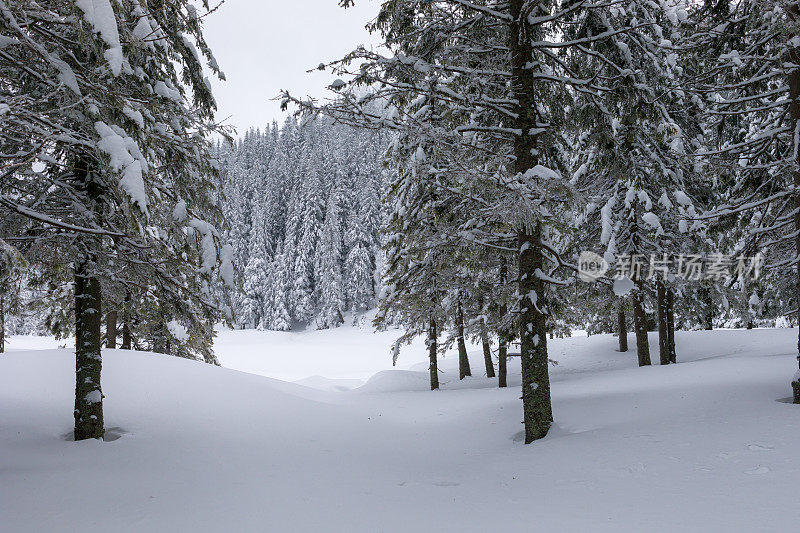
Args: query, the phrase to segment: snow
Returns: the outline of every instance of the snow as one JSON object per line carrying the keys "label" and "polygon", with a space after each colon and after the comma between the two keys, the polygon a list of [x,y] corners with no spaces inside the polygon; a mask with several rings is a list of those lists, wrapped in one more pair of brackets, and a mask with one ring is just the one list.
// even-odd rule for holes
{"label": "snow", "polygon": [[102,398],[102,393],[98,390],[93,390],[86,394],[85,399],[86,402],[91,403],[97,403],[101,402]]}
{"label": "snow", "polygon": [[173,210],[172,215],[175,220],[179,222],[183,222],[187,217],[187,205],[184,199],[180,199],[176,204],[175,208]]}
{"label": "snow", "polygon": [[157,81],[153,89],[156,94],[162,97],[176,102],[180,102],[182,98],[180,92],[176,89],[168,87],[164,81]]}
{"label": "snow", "polygon": [[58,77],[59,81],[72,91],[76,95],[80,97],[82,94],[76,77],[74,72],[68,64],[55,56],[51,56],[50,59],[51,63],[56,67],[59,72]]}
{"label": "snow", "polygon": [[679,190],[675,192],[675,199],[680,205],[685,206],[683,207],[692,205],[692,202],[686,194],[685,192]]}
{"label": "snow", "polygon": [[186,341],[188,338],[187,329],[177,321],[173,320],[167,323],[167,328],[170,333],[173,337],[179,341]]}
{"label": "snow", "polygon": [[[401,353],[401,370],[386,370],[393,331],[376,334],[350,327],[337,330],[285,333],[221,330],[217,351],[224,366],[253,368],[280,378],[295,377],[318,388],[162,355],[105,349],[102,384],[108,441],[70,442],[74,387],[74,355],[67,349],[22,350],[57,345],[50,339],[11,337],[7,354],[0,356],[0,456],[1,531],[93,530],[166,531],[490,531],[792,531],[798,522],[795,489],[800,470],[795,454],[800,432],[797,407],[788,403],[790,377],[795,367],[797,329],[677,332],[678,365],[637,368],[635,347],[628,353],[616,352],[617,340],[609,335],[548,340],[550,354],[561,363],[551,369],[555,424],[547,438],[528,446],[522,445],[519,359],[510,359],[509,389],[496,389],[496,380],[478,377],[458,381],[454,353],[442,360],[443,390],[428,392],[426,354],[421,340]],[[372,376],[364,387],[342,392],[345,375],[363,379]],[[482,366],[481,349],[472,346],[470,357],[476,376]]]}
{"label": "snow", "polygon": [[653,228],[659,230],[662,228],[659,217],[655,214],[651,212],[645,212],[642,216],[643,221]]}
{"label": "snow", "polygon": [[84,17],[87,22],[93,26],[94,32],[99,34],[103,41],[110,47],[105,51],[104,56],[109,65],[114,76],[118,76],[121,73],[123,64],[123,53],[120,41],[116,19],[110,0],[75,0],[76,4],[84,13]]}
{"label": "snow", "polygon": [[137,124],[140,129],[144,129],[144,119],[142,113],[134,109],[127,105],[125,105],[122,111],[124,115]]}
{"label": "snow", "polygon": [[110,156],[110,164],[112,169],[121,173],[120,186],[145,214],[147,211],[147,199],[142,172],[146,167],[146,163],[136,143],[128,136],[123,137],[120,133],[125,134],[121,130],[113,128],[101,121],[96,121],[95,129],[102,139],[96,144],[100,150]]}
{"label": "snow", "polygon": [[615,277],[613,284],[613,291],[616,296],[621,297],[626,296],[634,287],[634,282],[627,277]]}

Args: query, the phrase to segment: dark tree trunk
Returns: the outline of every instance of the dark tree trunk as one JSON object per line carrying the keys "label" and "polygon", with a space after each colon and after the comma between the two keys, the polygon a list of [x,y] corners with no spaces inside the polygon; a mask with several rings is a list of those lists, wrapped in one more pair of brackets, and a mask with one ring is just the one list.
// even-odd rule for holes
{"label": "dark tree trunk", "polygon": [[5,333],[5,304],[4,297],[0,294],[0,353],[4,353]]}
{"label": "dark tree trunk", "polygon": [[130,350],[132,342],[130,324],[131,316],[131,312],[130,308],[131,304],[131,296],[129,292],[126,292],[125,301],[123,307],[122,341],[120,348],[123,349]]}
{"label": "dark tree trunk", "polygon": [[668,338],[669,358],[670,362],[674,364],[677,363],[675,340],[675,327],[674,306],[675,294],[674,289],[670,287],[667,290],[667,312],[668,334]]}
{"label": "dark tree trunk", "polygon": [[[522,224],[517,229],[519,261],[520,327],[522,382],[522,396],[526,444],[546,436],[553,420],[548,369],[544,283],[536,274],[537,270],[543,270],[543,258],[541,246],[542,228],[538,222],[531,224]],[[517,104],[517,114],[513,123],[519,133],[514,138],[515,173],[523,174],[537,165],[537,138],[538,114],[536,105],[532,41],[545,36],[534,35],[528,17],[543,14],[534,3],[523,0],[510,0],[509,49],[511,53],[511,88]]]}
{"label": "dark tree trunk", "polygon": [[[789,108],[792,130],[796,132],[800,122],[800,69],[793,68],[789,70],[788,80],[790,108]],[[794,199],[795,210],[794,217],[795,245],[795,253],[800,257],[800,193],[794,192]],[[795,191],[800,191],[800,151],[795,149],[793,165],[793,183]],[[788,14],[795,24],[800,18],[800,8],[795,1],[788,4]],[[793,43],[790,48],[789,59],[792,64],[796,65],[800,64],[800,47]],[[795,274],[795,301],[800,303],[800,265],[796,265]],[[793,402],[800,405],[800,380],[796,380],[792,383],[793,391]],[[798,328],[798,365],[800,365],[800,328]]]}
{"label": "dark tree trunk", "polygon": [[495,378],[495,371],[492,358],[490,343],[487,332],[485,326],[481,333],[482,346],[483,350],[486,372],[487,377],[491,378]]}
{"label": "dark tree trunk", "polygon": [[431,390],[435,390],[439,389],[438,370],[437,347],[437,328],[435,319],[431,316],[429,324],[427,344],[429,356],[429,364],[430,384]]}
{"label": "dark tree trunk", "polygon": [[499,359],[498,364],[498,383],[500,388],[504,388],[507,387],[507,340],[502,336],[499,341],[498,354]]}
{"label": "dark tree trunk", "polygon": [[[498,383],[500,388],[507,388],[507,359],[509,336],[508,332],[501,328],[498,331]],[[502,285],[506,284],[508,280],[508,267],[505,259],[501,261],[500,274],[500,280]],[[503,304],[500,307],[500,317],[506,317],[508,310],[507,305]]]}
{"label": "dark tree trunk", "polygon": [[464,339],[464,317],[460,298],[457,304],[457,343],[459,355],[459,379],[463,379],[468,376],[471,376],[471,370]]}
{"label": "dark tree trunk", "polygon": [[704,310],[703,323],[705,330],[713,330],[714,308],[713,300],[711,296],[710,288],[704,287],[700,291],[700,296],[702,301],[702,305]]}
{"label": "dark tree trunk", "polygon": [[627,326],[625,312],[624,301],[623,299],[620,299],[618,310],[618,329],[619,351],[622,352],[628,352]]}
{"label": "dark tree trunk", "polygon": [[542,269],[543,261],[540,244],[540,228],[537,227],[532,234],[519,233],[518,240],[520,252],[520,268],[519,293],[523,295],[520,305],[520,330],[521,348],[522,390],[525,430],[525,443],[545,437],[553,420],[550,392],[546,331],[546,317],[543,311],[544,303],[544,285],[541,279],[535,275],[536,271]]}
{"label": "dark tree trunk", "polygon": [[74,417],[75,421],[74,436],[75,440],[102,438],[104,434],[101,380],[101,369],[102,365],[101,352],[102,339],[101,288],[99,279],[89,274],[86,261],[77,266],[75,274],[76,376],[75,402]]}
{"label": "dark tree trunk", "polygon": [[662,280],[656,280],[657,296],[658,335],[659,343],[659,356],[661,365],[667,365],[670,363],[669,356],[669,338],[667,290]]}
{"label": "dark tree trunk", "polygon": [[116,349],[117,323],[118,313],[115,309],[106,313],[106,347],[110,349]]}
{"label": "dark tree trunk", "polygon": [[634,290],[632,298],[633,304],[634,326],[637,347],[639,366],[644,366],[651,365],[648,336],[647,319],[644,307],[644,290],[640,282]]}

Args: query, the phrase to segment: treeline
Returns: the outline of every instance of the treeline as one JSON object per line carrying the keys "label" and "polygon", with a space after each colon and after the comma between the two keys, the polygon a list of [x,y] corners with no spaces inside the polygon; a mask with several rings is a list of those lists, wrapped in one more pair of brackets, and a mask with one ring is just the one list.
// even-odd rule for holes
{"label": "treeline", "polygon": [[376,269],[380,259],[380,228],[385,215],[382,202],[388,174],[382,163],[390,138],[388,134],[359,130],[321,118],[300,123],[288,118],[281,129],[275,123],[264,131],[251,130],[233,146],[220,146],[225,196],[223,209],[228,225],[225,241],[232,245],[235,262],[239,267],[239,285],[242,290],[232,295],[231,304],[238,326],[283,331],[296,326],[314,325],[319,328],[336,327],[343,323],[345,313],[351,312],[355,318],[376,304]]}

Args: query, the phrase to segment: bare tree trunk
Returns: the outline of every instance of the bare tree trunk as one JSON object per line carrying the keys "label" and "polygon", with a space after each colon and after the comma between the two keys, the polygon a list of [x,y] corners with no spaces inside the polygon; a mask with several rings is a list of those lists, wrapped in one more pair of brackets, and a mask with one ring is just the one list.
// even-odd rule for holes
{"label": "bare tree trunk", "polygon": [[671,287],[667,289],[667,311],[668,333],[668,337],[669,359],[671,363],[676,364],[677,362],[675,339],[675,326],[674,307],[675,293],[674,289]]}
{"label": "bare tree trunk", "polygon": [[639,366],[644,366],[651,365],[648,336],[647,319],[644,307],[644,290],[640,282],[634,289],[632,298],[633,304],[634,327],[636,338]]}
{"label": "bare tree trunk", "polygon": [[667,290],[662,280],[656,280],[657,298],[658,333],[659,345],[659,356],[661,365],[666,365],[670,364],[669,355],[668,310],[667,295]]}
{"label": "bare tree trunk", "polygon": [[104,434],[101,380],[101,369],[102,365],[101,352],[102,339],[101,290],[100,281],[89,274],[86,260],[78,265],[75,274],[76,374],[75,404],[74,415],[75,422],[74,435],[75,441],[93,438],[97,439],[102,438]]}
{"label": "bare tree trunk", "polygon": [[481,337],[486,371],[487,377],[491,378],[495,378],[495,372],[491,352],[491,348],[486,327],[484,326],[481,332]]}
{"label": "bare tree trunk", "polygon": [[468,376],[471,376],[471,372],[470,365],[465,344],[464,333],[464,317],[460,297],[457,304],[457,343],[459,355],[459,379],[463,379]]}
{"label": "bare tree trunk", "polygon": [[[500,388],[507,388],[507,359],[509,336],[508,332],[502,327],[498,329],[498,384]],[[500,272],[500,281],[503,286],[508,280],[508,268],[505,258],[501,261]],[[504,302],[500,308],[500,316],[505,317],[509,311]]]}
{"label": "bare tree trunk", "polygon": [[618,309],[618,329],[619,351],[622,352],[627,352],[628,350],[627,327],[624,303],[624,299],[620,298]]}
{"label": "bare tree trunk", "polygon": [[[537,274],[543,267],[544,260],[541,246],[542,228],[539,222],[521,224],[517,229],[517,240],[519,257],[520,331],[523,409],[526,444],[546,436],[553,421],[548,370],[544,283]],[[523,174],[537,165],[537,122],[538,115],[535,97],[535,89],[532,41],[545,36],[534,35],[528,16],[542,14],[534,3],[523,0],[509,0],[509,49],[511,53],[511,88],[518,107],[513,127],[520,132],[514,138],[515,173]]]}
{"label": "bare tree trunk", "polygon": [[5,303],[4,296],[0,295],[0,353],[4,353],[5,345]]}
{"label": "bare tree trunk", "polygon": [[[796,192],[800,190],[800,149],[797,145],[798,141],[797,134],[795,134],[793,181],[795,191],[794,196],[795,211],[794,216],[795,240],[795,253],[800,257],[800,193]],[[796,68],[789,69],[788,81],[790,96],[789,95],[790,106],[789,111],[792,129],[795,133],[800,125],[800,69]],[[789,56],[790,63],[794,65],[800,64],[800,47],[792,40]],[[795,24],[800,18],[800,8],[795,1],[788,4],[788,14]],[[796,301],[800,303],[800,265],[796,265],[795,274],[795,291]],[[800,380],[796,379],[792,381],[793,395],[794,404],[800,404]],[[800,327],[798,333],[798,363],[800,366]]]}
{"label": "bare tree trunk", "polygon": [[713,298],[712,300],[710,289],[704,286],[700,291],[700,295],[704,311],[703,319],[704,329],[707,330],[713,330],[713,321],[714,315]]}
{"label": "bare tree trunk", "polygon": [[429,364],[430,384],[431,390],[435,390],[439,389],[438,370],[437,347],[437,330],[436,321],[431,314],[429,324],[427,344],[429,355]]}
{"label": "bare tree trunk", "polygon": [[106,313],[106,347],[110,349],[116,349],[117,323],[118,313],[115,309]]}
{"label": "bare tree trunk", "polygon": [[131,293],[126,291],[125,300],[123,306],[122,342],[120,348],[123,349],[130,350],[132,342],[130,324],[131,316],[131,312],[130,308],[131,304]]}
{"label": "bare tree trunk", "polygon": [[542,270],[543,258],[540,245],[541,230],[538,226],[532,234],[518,234],[518,241],[520,252],[520,269],[519,292],[523,297],[520,304],[520,332],[521,346],[522,392],[526,444],[546,436],[553,419],[552,412],[547,352],[546,317],[542,310],[544,303],[544,283],[535,273]]}
{"label": "bare tree trunk", "polygon": [[500,388],[504,388],[507,387],[507,341],[502,335],[499,341],[498,354],[499,359],[498,364],[498,383]]}

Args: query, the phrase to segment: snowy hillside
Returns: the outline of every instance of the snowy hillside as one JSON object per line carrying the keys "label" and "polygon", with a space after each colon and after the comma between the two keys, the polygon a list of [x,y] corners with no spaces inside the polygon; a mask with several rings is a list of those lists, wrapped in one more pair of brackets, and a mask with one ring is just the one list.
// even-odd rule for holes
{"label": "snowy hillside", "polygon": [[[551,341],[554,415],[557,422],[547,438],[525,447],[521,442],[518,361],[511,366],[508,389],[496,389],[494,380],[477,377],[458,382],[456,356],[443,359],[442,391],[429,392],[422,345],[403,351],[397,370],[390,370],[389,335],[344,329],[301,333],[223,331],[217,349],[223,365],[265,374],[257,375],[156,354],[105,350],[103,374],[108,441],[71,442],[75,355],[69,349],[25,350],[42,346],[28,338],[11,338],[10,352],[0,358],[0,531],[26,531],[111,529],[134,531],[488,531],[780,531],[792,530],[800,517],[794,491],[800,472],[795,450],[800,434],[796,407],[787,402],[787,377],[796,363],[793,352],[796,329],[678,332],[679,365],[637,368],[636,353],[615,353],[616,339],[605,335]],[[332,382],[348,390],[371,374],[362,388],[332,393]],[[472,350],[473,369],[482,368],[480,350]],[[265,375],[306,382],[317,389],[270,378]]]}

